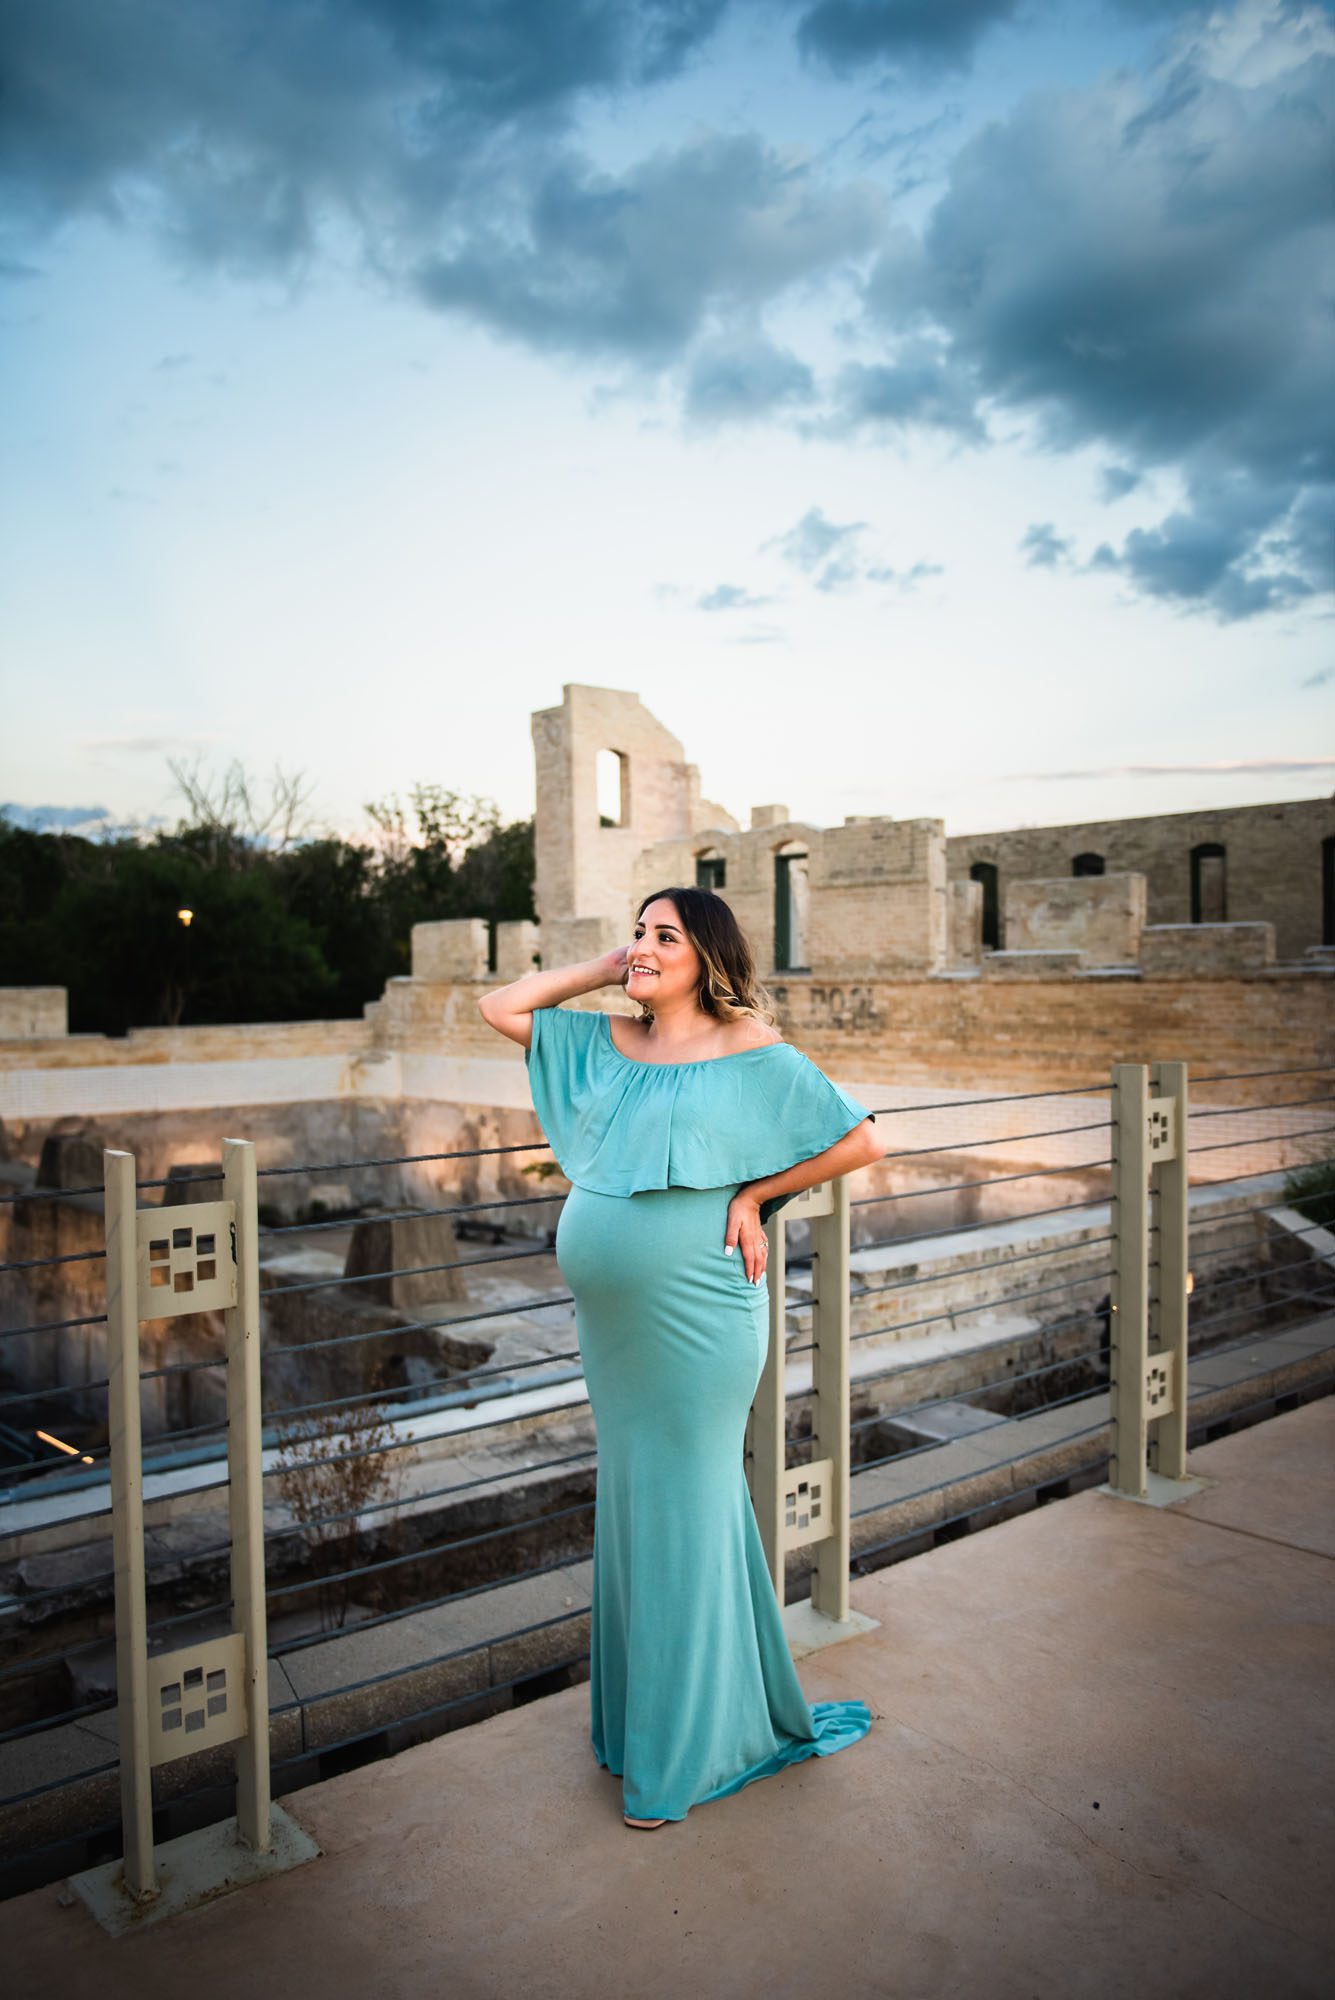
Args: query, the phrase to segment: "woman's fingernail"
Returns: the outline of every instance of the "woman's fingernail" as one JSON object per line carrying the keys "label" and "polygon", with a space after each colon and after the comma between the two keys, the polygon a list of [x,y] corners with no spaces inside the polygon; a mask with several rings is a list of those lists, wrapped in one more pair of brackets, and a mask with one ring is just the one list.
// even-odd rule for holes
{"label": "woman's fingernail", "polygon": [[733,1254],[734,1245],[725,1245],[725,1254],[729,1255]]}

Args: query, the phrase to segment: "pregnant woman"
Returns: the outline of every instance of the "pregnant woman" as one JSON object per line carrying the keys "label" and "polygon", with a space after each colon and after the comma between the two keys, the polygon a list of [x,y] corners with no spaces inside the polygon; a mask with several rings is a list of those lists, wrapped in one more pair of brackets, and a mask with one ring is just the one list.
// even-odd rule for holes
{"label": "pregnant woman", "polygon": [[[812,1755],[825,1756],[861,1739],[872,1719],[864,1701],[806,1703],[789,1651],[742,1465],[745,1425],[768,1349],[767,1221],[795,1193],[883,1156],[868,1114],[772,1028],[748,943],[724,898],[698,888],[668,887],[641,903],[630,944],[586,963],[532,972],[482,997],[487,1023],[524,1047],[534,1105],[570,1190],[562,1209],[554,1247],[575,1302],[578,1338],[598,1441],[590,1653],[591,1735],[597,1761],[622,1780],[625,1823],[653,1828]],[[638,1019],[559,1003],[616,985],[641,1007]]]}

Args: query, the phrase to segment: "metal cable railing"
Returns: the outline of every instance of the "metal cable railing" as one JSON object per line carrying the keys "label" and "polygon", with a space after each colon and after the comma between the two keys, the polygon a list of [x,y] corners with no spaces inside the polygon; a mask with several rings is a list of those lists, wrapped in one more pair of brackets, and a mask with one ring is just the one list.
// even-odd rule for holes
{"label": "metal cable railing", "polygon": [[[308,1536],[313,1529],[361,1520],[380,1512],[416,1511],[428,1502],[513,1479],[528,1481],[539,1473],[596,1457],[596,1446],[591,1446],[531,1464],[514,1465],[469,1479],[389,1499],[368,1501],[335,1513],[308,1516],[289,1524],[265,1529],[266,1544]],[[399,1441],[391,1441],[360,1452],[327,1455],[303,1460],[302,1470],[402,1449]],[[231,1556],[231,1543],[229,1539],[190,1549],[191,1561],[198,1564]],[[24,1607],[69,1595],[68,1584],[24,1591]],[[179,1566],[179,1557],[165,1557],[159,1566],[146,1562],[146,1577],[151,1584]],[[114,1567],[80,1578],[81,1587],[114,1581]],[[0,1682],[14,1670],[0,1667]]]}
{"label": "metal cable railing", "polygon": [[[257,1170],[260,1178],[270,1178],[365,1170],[512,1154],[520,1152],[549,1150],[545,1140],[482,1148],[445,1150],[422,1154],[391,1156],[351,1161],[309,1162],[297,1165],[264,1167]],[[0,1205],[11,1205],[36,1199],[65,1200],[104,1195],[102,1183],[67,1189],[48,1188],[35,1183],[26,1189],[0,1195]],[[184,1173],[162,1177],[137,1179],[135,1185],[138,1190],[222,1183],[223,1171],[210,1169],[199,1173]]]}
{"label": "metal cable railing", "polygon": [[[272,1429],[346,1410],[351,1418],[344,1439],[355,1435],[357,1410],[373,1405],[395,1425],[411,1425],[415,1407],[453,1389],[465,1390],[571,1364],[568,1374],[539,1386],[559,1388],[579,1380],[580,1351],[576,1345],[519,1360],[449,1368],[426,1383],[385,1384],[264,1412],[266,1426]],[[351,1531],[379,1514],[398,1520],[452,1497],[518,1480],[549,1493],[553,1483],[596,1460],[596,1443],[573,1450],[415,1491],[265,1526],[265,1542],[274,1547],[307,1545],[315,1534],[345,1526]],[[463,1553],[589,1515],[596,1504],[590,1499],[459,1536],[441,1539],[322,1575],[266,1583],[266,1600],[283,1604],[319,1589],[330,1589],[444,1562]],[[1194,1288],[1193,1304],[1209,1294],[1212,1310],[1203,1320],[1192,1314],[1191,1337],[1199,1351],[1200,1335],[1247,1312],[1254,1323],[1275,1309],[1326,1304],[1333,1287],[1319,1284],[1213,1312],[1213,1301],[1245,1286],[1292,1286],[1296,1269],[1322,1275],[1326,1261],[1307,1245],[1307,1255],[1295,1264],[1204,1279]],[[492,1200],[366,1209],[356,1215],[264,1226],[259,1234],[267,1245],[352,1228],[364,1221],[455,1220],[497,1212],[502,1233],[510,1211],[560,1204],[562,1193],[537,1193]],[[1096,1365],[1108,1348],[1079,1346],[1072,1353],[895,1408],[882,1408],[853,1420],[854,1434],[905,1424],[939,1407],[1038,1384],[1061,1372]],[[261,1301],[268,1309],[287,1296],[346,1292],[367,1284],[521,1263],[553,1254],[550,1242],[468,1258],[282,1282],[265,1288]],[[322,1334],[283,1350],[285,1358],[299,1364],[304,1354],[479,1325],[521,1311],[526,1314],[575,1305],[573,1295],[564,1292],[556,1297],[490,1306],[474,1312]],[[1078,1232],[947,1274],[919,1274],[861,1286],[855,1299],[952,1283],[976,1286],[979,1280],[1014,1266],[1065,1255],[1071,1261],[1113,1242],[1110,1232],[1086,1236]],[[914,1319],[855,1331],[853,1341],[896,1336],[946,1322],[955,1330],[961,1320],[988,1311],[1009,1310],[1110,1280],[1110,1270],[1102,1266],[1023,1291],[975,1300]],[[914,1246],[1004,1226],[1020,1226],[1109,1205],[1107,1192],[1069,1202],[922,1230],[854,1245],[856,1254]],[[881,1192],[856,1199],[850,1207],[878,1206],[1057,1176],[1107,1171],[1114,1163],[1111,1157],[1037,1166],[1028,1170]],[[1110,1128],[1110,1118],[1087,1123],[997,1134],[966,1133],[953,1140],[902,1148],[884,1155],[889,1165],[1010,1145],[1043,1144]],[[542,1141],[516,1145],[261,1168],[261,1177],[313,1175],[436,1164],[548,1150]],[[883,1108],[877,1116],[916,1117],[927,1111],[974,1119],[996,1106],[1107,1092],[1112,1085],[1102,1082],[1056,1091],[1041,1091]],[[356,1630],[565,1566],[569,1555],[483,1583],[359,1618]],[[106,1650],[106,1637],[74,1641],[51,1653],[0,1665],[0,1684],[62,1666],[77,1655]],[[1191,1108],[1191,1117],[1252,1119],[1333,1102],[1332,1097],[1294,1097],[1269,1103]],[[1191,1148],[1192,1153],[1279,1146],[1335,1131],[1333,1124],[1290,1131],[1254,1132]],[[225,1437],[225,1419],[165,1432],[145,1451],[144,1476],[153,1476],[153,1448],[173,1452]],[[0,1393],[0,1410],[104,1391],[110,1378]],[[80,1250],[43,1258],[17,1258],[0,1265],[0,1273],[24,1279],[31,1273],[102,1261],[103,1250]],[[395,1434],[380,1442],[321,1453],[302,1462],[302,1472],[399,1451],[406,1440]],[[105,1325],[105,1314],[91,1314],[0,1329],[0,1342]],[[111,1704],[104,1698],[0,1732],[0,1745],[102,1711]],[[148,1626],[153,1635],[192,1626],[231,1612],[232,1598],[158,1618]],[[1250,1071],[1191,1078],[1192,1090],[1211,1084],[1328,1073],[1331,1064],[1301,1068]],[[142,1373],[145,1382],[194,1375],[226,1366],[221,1356],[165,1362]],[[1197,1229],[1264,1216],[1287,1203],[1273,1200],[1191,1217]],[[931,1367],[933,1361],[919,1358],[854,1378],[858,1392]],[[1044,1338],[1108,1319],[1106,1307],[1058,1317],[1033,1330]],[[101,1196],[101,1188],[44,1191],[35,1187],[0,1197],[0,1203]],[[939,1440],[933,1439],[852,1467],[852,1477],[940,1447]],[[220,1182],[221,1174],[212,1171],[137,1182],[141,1190]],[[12,1467],[4,1476],[17,1491],[68,1459]],[[71,1585],[54,1584],[22,1593],[20,1603],[31,1608],[69,1598]],[[166,1586],[178,1574],[182,1557],[166,1555],[147,1571],[154,1588]],[[230,1539],[191,1549],[188,1560],[201,1568],[230,1554]],[[270,1652],[273,1659],[327,1640],[324,1630],[294,1637]],[[1086,1387],[1042,1401],[1042,1409],[1057,1409],[1102,1392]],[[1193,1263],[1248,1254],[1245,1246],[1220,1245],[1195,1253]],[[996,1350],[996,1340],[950,1352],[952,1367]],[[95,1590],[114,1582],[114,1567],[80,1577],[77,1590]],[[96,1473],[106,1463],[107,1447],[96,1444],[76,1455]],[[1260,1178],[1284,1169],[1252,1169],[1249,1173],[1212,1178],[1207,1187]],[[795,1289],[787,1308],[790,1313],[812,1312],[820,1301]],[[553,1405],[553,1415],[564,1418],[587,1407],[587,1394]],[[469,1438],[514,1420],[503,1415],[468,1427]],[[218,1492],[217,1484],[179,1488],[173,1499]],[[1223,1352],[1258,1337],[1254,1331],[1233,1342],[1210,1342],[1208,1352]],[[1323,1224],[1285,1230],[1283,1241],[1317,1232]],[[109,1509],[100,1508],[82,1516],[89,1524],[106,1518]],[[812,1393],[800,1388],[787,1393],[790,1404]],[[1066,1434],[1077,1439],[1105,1426],[1098,1425]],[[796,1440],[797,1453],[815,1449],[810,1440]],[[786,1349],[789,1359],[812,1350],[799,1346]]]}
{"label": "metal cable railing", "polygon": [[[341,1284],[357,1284],[439,1271],[467,1269],[471,1264],[549,1254],[545,1248],[509,1252],[494,1259],[464,1259],[427,1266],[408,1266],[382,1272],[358,1273],[341,1279],[328,1276],[299,1285],[270,1287],[267,1296],[271,1298],[292,1291],[314,1291]],[[541,1149],[536,1142],[532,1145],[469,1149],[450,1153],[383,1156],[374,1160],[331,1162],[260,1170],[264,1173],[296,1174],[420,1163]],[[450,1316],[443,1320],[406,1322],[390,1328],[362,1330],[326,1337],[318,1342],[302,1343],[307,1347],[347,1344],[378,1338],[397,1339],[412,1331],[440,1330],[450,1325],[473,1323],[498,1315],[506,1309],[498,1307],[489,1313]],[[974,1111],[994,1103],[1044,1099],[1053,1095],[1080,1095],[1079,1089],[1063,1092],[1013,1093],[993,1098],[941,1102],[929,1107],[898,1106],[889,1108],[890,1115],[928,1108],[958,1111],[963,1107]],[[55,1385],[43,1391],[8,1392],[0,1397],[0,1408],[41,1401],[51,1394],[77,1394],[108,1387],[107,1379],[99,1378],[76,1385]],[[60,1331],[103,1323],[104,1316],[92,1315],[4,1330],[4,1337],[15,1338],[47,1331]],[[200,1372],[222,1366],[220,1361],[207,1359],[167,1364],[145,1372],[145,1380]],[[972,1139],[972,1145],[1011,1143],[1034,1137],[1060,1136],[1066,1132],[1098,1129],[1107,1123],[1099,1120],[1096,1126],[1049,1128],[1038,1134],[1017,1133],[1001,1138]],[[446,1381],[467,1375],[471,1381],[489,1374],[513,1374],[522,1366],[541,1366],[553,1356],[534,1362],[499,1366],[495,1369],[458,1370],[442,1379]],[[462,1204],[435,1212],[445,1214],[496,1206],[522,1206],[563,1198],[554,1196],[526,1196],[506,1204]],[[929,1193],[953,1192],[976,1183],[957,1183],[918,1190],[900,1190],[885,1196],[871,1198],[885,1201],[914,1198]],[[217,1174],[207,1173],[191,1176],[178,1175],[141,1181],[141,1187],[179,1186],[184,1180],[217,1181]],[[405,1396],[420,1401],[420,1391],[413,1385],[365,1393],[364,1401]],[[1232,1073],[1226,1077],[1196,1079],[1201,1082],[1237,1080],[1246,1076],[1318,1073],[1313,1069]],[[172,1435],[181,1441],[222,1433],[225,1425],[199,1426]],[[1225,1147],[1308,1135],[1304,1133],[1294,1134],[1250,1135],[1250,1139],[1223,1142]],[[313,1413],[330,1406],[314,1404],[295,1407],[275,1414],[290,1417]],[[534,1302],[527,1310],[574,1304],[570,1295],[562,1295],[558,1299]],[[1057,1213],[1099,1203],[1096,1197],[1091,1202],[1063,1204],[1058,1209],[1028,1212],[1032,1214]],[[919,1152],[949,1151],[949,1146],[914,1148],[887,1157],[904,1158]],[[1284,1105],[1241,1107],[1236,1115],[1245,1116]],[[905,1238],[884,1239],[881,1244],[859,1245],[862,1250],[904,1243]],[[1034,1256],[1055,1254],[1063,1245],[1054,1245],[1026,1254]],[[103,1253],[85,1252],[60,1261],[82,1261]],[[1007,1179],[1028,1178],[1063,1169],[1036,1169],[1034,1175],[1001,1177]],[[863,1287],[863,1292],[894,1289],[892,1280],[882,1287]],[[25,1268],[36,1268],[48,1260],[24,1260]],[[391,1213],[406,1217],[422,1212],[413,1208]],[[810,1300],[797,1300],[796,1309],[810,1310]],[[886,1329],[874,1329],[856,1337],[870,1338]],[[572,1349],[560,1358],[575,1360],[578,1352]],[[1291,1104],[1322,1101],[1318,1099],[1294,1099]],[[903,1288],[929,1280],[905,1280]],[[1020,1303],[1029,1295],[1022,1294],[1006,1303]],[[951,1233],[949,1229],[922,1233],[938,1235]],[[298,1232],[303,1225],[293,1225],[289,1234]],[[966,1227],[984,1227],[988,1224],[976,1222]],[[1109,1086],[1101,1083],[1097,1088],[1106,1090]],[[1112,1162],[1086,1163],[1101,1166]],[[910,1325],[928,1324],[927,1319]],[[90,1192],[94,1190],[60,1191],[65,1192]],[[1330,1128],[1308,1128],[1319,1132]],[[336,1226],[347,1228],[346,1220]],[[307,1225],[316,1228],[334,1225]],[[1199,1115],[1217,1115],[1210,1111]]]}

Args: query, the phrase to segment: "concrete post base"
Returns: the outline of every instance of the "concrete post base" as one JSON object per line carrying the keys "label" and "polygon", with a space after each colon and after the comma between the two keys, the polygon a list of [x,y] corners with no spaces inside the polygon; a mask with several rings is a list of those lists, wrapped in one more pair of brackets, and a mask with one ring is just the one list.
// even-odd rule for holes
{"label": "concrete post base", "polygon": [[122,1858],[69,1877],[69,1888],[85,1903],[100,1925],[113,1936],[125,1935],[215,1899],[245,1885],[288,1870],[321,1855],[323,1850],[279,1805],[271,1805],[271,1848],[263,1854],[238,1841],[236,1817],[186,1834],[155,1848],[154,1859],[159,1886],[156,1894],[137,1901],[126,1893]]}
{"label": "concrete post base", "polygon": [[1188,1476],[1180,1479],[1168,1478],[1147,1469],[1146,1476],[1147,1490],[1144,1495],[1131,1494],[1105,1483],[1097,1487],[1096,1491],[1114,1498],[1135,1501],[1139,1504],[1155,1507],[1165,1507],[1193,1497],[1216,1482]]}
{"label": "concrete post base", "polygon": [[814,1610],[808,1598],[783,1607],[783,1620],[792,1658],[796,1661],[840,1641],[877,1629],[881,1622],[851,1608],[845,1621],[832,1620]]}

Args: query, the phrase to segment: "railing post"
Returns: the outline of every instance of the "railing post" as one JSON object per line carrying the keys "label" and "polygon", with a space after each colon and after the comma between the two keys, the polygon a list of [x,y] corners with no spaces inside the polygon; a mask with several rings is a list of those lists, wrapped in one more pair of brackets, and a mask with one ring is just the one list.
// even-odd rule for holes
{"label": "railing post", "polygon": [[[811,1608],[832,1621],[845,1622],[849,1613],[850,1467],[850,1304],[848,1183],[844,1176],[829,1183],[830,1207],[811,1221],[814,1286],[812,1321],[813,1422],[812,1465],[806,1469],[814,1483],[816,1465],[827,1466],[825,1494],[829,1533],[818,1543],[811,1585]],[[819,1507],[819,1489],[810,1495],[812,1510]]]}
{"label": "railing post", "polygon": [[[771,1221],[768,1272],[770,1303],[769,1349],[748,1420],[751,1494],[768,1564],[792,1649],[797,1657],[836,1640],[875,1628],[877,1622],[850,1607],[848,1578],[850,1555],[850,1329],[849,1214],[847,1180],[842,1177],[798,1193]],[[786,1222],[801,1219],[811,1222],[813,1264],[812,1350],[813,1454],[808,1464],[786,1469]],[[791,1549],[815,1545],[810,1601],[785,1605],[785,1558]]]}
{"label": "railing post", "polygon": [[108,1149],[104,1154],[106,1296],[108,1329],[110,1468],[113,1526],[118,1731],[125,1890],[135,1900],[157,1892],[153,1850],[151,1764],[148,1715],[146,1601],[143,1520],[135,1160],[130,1153]]}
{"label": "railing post", "polygon": [[782,1485],[786,1458],[786,1241],[783,1210],[770,1220],[767,1279],[769,1302],[769,1334],[767,1354],[748,1417],[747,1440],[751,1497],[772,1582],[781,1608],[785,1601],[785,1570],[782,1528],[784,1509]]}
{"label": "railing post", "polygon": [[[176,1909],[319,1851],[271,1801],[262,1493],[259,1271],[255,1157],[251,1143],[232,1139],[224,1143],[223,1200],[138,1210],[134,1157],[118,1150],[104,1153],[113,1519],[123,1862],[86,1871],[70,1881],[106,1927],[114,1931],[147,1914],[146,1905],[161,1915],[164,1893]],[[207,1311],[222,1311],[226,1332],[232,1629],[221,1637],[150,1655],[147,1645],[139,1375],[139,1323]],[[200,1835],[201,1857],[189,1868],[169,1867],[160,1890],[152,1840],[152,1768],[228,1741],[236,1742],[237,1808],[233,1840],[220,1844],[212,1828]],[[283,1837],[281,1853],[274,1848],[275,1821]]]}
{"label": "railing post", "polygon": [[[1203,1482],[1186,1476],[1187,1354],[1187,1253],[1186,1064],[1171,1062],[1153,1065],[1154,1096],[1150,1094],[1150,1073],[1143,1064],[1116,1064],[1112,1070],[1113,1183],[1110,1372],[1112,1434],[1108,1480],[1100,1491],[1161,1506],[1200,1490]],[[1153,1210],[1156,1286],[1150,1297],[1150,1206]]]}
{"label": "railing post", "polygon": [[243,1706],[248,1726],[237,1747],[237,1820],[240,1839],[259,1853],[271,1847],[266,1595],[265,1591],[261,1430],[260,1311],[256,1162],[252,1143],[226,1139],[223,1144],[224,1196],[233,1209],[237,1276],[236,1301],[226,1312],[229,1494],[233,1623],[244,1642]]}
{"label": "railing post", "polygon": [[1111,1229],[1113,1244],[1110,1290],[1111,1321],[1110,1338],[1111,1440],[1108,1486],[1118,1494],[1140,1498],[1146,1493],[1145,1470],[1147,1436],[1144,1387],[1148,1346],[1147,1293],[1147,1138],[1148,1088],[1146,1067],[1139,1064],[1115,1064],[1112,1068],[1112,1170]]}
{"label": "railing post", "polygon": [[1157,1107],[1167,1120],[1167,1130],[1157,1133],[1151,1124],[1151,1218],[1154,1280],[1149,1299],[1149,1341],[1169,1372],[1169,1402],[1151,1423],[1148,1449],[1150,1470],[1164,1478],[1178,1481],[1186,1478],[1188,1385],[1188,1096],[1187,1065],[1179,1060],[1151,1065],[1152,1115]]}

